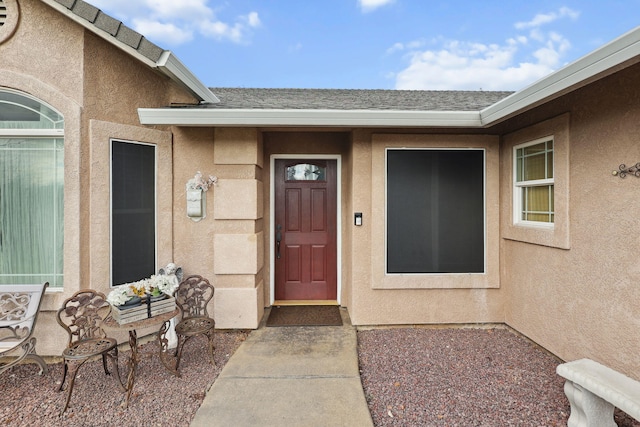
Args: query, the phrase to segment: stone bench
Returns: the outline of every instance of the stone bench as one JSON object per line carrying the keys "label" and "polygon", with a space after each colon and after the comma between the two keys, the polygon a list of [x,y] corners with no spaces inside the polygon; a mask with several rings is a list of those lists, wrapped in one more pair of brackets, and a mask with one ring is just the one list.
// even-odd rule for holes
{"label": "stone bench", "polygon": [[582,359],[559,365],[556,370],[558,374],[566,379],[564,390],[571,407],[571,412],[567,427],[616,427],[613,416],[616,407],[635,419],[640,420],[640,382],[589,359]]}
{"label": "stone bench", "polygon": [[43,296],[49,282],[38,285],[0,285],[0,374],[24,360],[37,363],[40,367],[40,375],[47,372],[47,365],[41,357],[35,352],[36,338],[32,336]]}

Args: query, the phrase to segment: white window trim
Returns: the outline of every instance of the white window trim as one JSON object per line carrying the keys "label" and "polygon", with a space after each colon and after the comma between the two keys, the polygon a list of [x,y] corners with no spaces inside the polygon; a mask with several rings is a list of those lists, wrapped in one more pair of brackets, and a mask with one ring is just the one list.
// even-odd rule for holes
{"label": "white window trim", "polygon": [[64,138],[64,129],[0,129],[0,136],[10,138],[24,138],[28,137],[35,138]]}
{"label": "white window trim", "polygon": [[[337,189],[336,198],[337,202],[336,217],[337,271],[337,299],[338,305],[342,304],[342,220],[342,156],[329,154],[325,155],[321,154],[271,154],[270,159],[270,241],[275,242],[275,161],[279,159],[304,159],[335,160],[337,169]],[[275,302],[275,255],[274,251],[270,251],[270,303],[272,306]]]}
{"label": "white window trim", "polygon": [[[520,226],[530,227],[553,230],[555,226],[555,222],[546,222],[525,220],[521,219],[522,215],[522,189],[541,186],[555,185],[555,143],[553,135],[543,137],[514,146],[512,150],[513,174],[512,180],[513,188],[513,225]],[[551,140],[554,144],[553,154],[554,152],[553,178],[548,179],[532,180],[518,182],[517,177],[517,150],[526,147],[542,143]],[[554,209],[554,219],[555,217],[555,207]]]}

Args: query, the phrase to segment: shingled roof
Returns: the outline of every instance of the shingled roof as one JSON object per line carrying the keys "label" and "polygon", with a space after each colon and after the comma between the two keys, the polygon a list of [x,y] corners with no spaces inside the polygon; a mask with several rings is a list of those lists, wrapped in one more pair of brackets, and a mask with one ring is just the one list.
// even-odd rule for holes
{"label": "shingled roof", "polygon": [[101,37],[144,63],[148,66],[159,71],[193,94],[201,102],[218,102],[217,98],[208,89],[171,51],[165,50],[151,42],[142,35],[130,28],[120,21],[103,12],[98,8],[82,0],[39,0],[64,14],[85,28]]}
{"label": "shingled roof", "polygon": [[418,111],[479,111],[514,93],[503,91],[434,91],[412,90],[362,90],[340,89],[271,89],[249,88],[209,88],[220,99],[219,103],[209,105],[205,108],[222,109],[274,109],[295,110],[299,109],[318,110],[375,110]]}
{"label": "shingled roof", "polygon": [[134,49],[140,54],[153,62],[157,62],[162,54],[164,50],[151,42],[143,36],[130,28],[120,21],[104,13],[96,7],[82,0],[53,0],[65,7],[79,17],[84,19],[95,26],[95,27],[108,33],[117,40],[129,46]]}

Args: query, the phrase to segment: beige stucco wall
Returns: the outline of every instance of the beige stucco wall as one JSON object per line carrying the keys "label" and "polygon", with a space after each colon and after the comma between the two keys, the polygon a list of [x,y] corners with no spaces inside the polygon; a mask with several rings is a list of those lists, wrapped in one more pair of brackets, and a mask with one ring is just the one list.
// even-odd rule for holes
{"label": "beige stucco wall", "polygon": [[[640,380],[637,351],[640,340],[640,268],[635,250],[640,229],[636,214],[639,178],[621,179],[610,174],[621,162],[630,165],[640,161],[640,69],[637,65],[485,131],[488,135],[439,134],[431,130],[285,130],[185,128],[148,128],[137,125],[136,109],[194,100],[159,75],[38,1],[20,1],[22,17],[13,33],[0,44],[0,86],[29,93],[54,107],[65,116],[65,288],[47,292],[36,334],[41,355],[59,355],[63,334],[52,315],[65,297],[85,286],[108,292],[108,190],[105,186],[109,167],[108,140],[114,138],[149,143],[158,146],[158,265],[176,261],[187,273],[204,275],[216,286],[215,315],[219,328],[256,328],[271,295],[270,162],[273,155],[329,155],[341,158],[341,304],[348,307],[354,325],[505,322],[565,360],[590,357]],[[431,276],[395,277],[384,275],[384,149],[388,147],[483,147],[487,154],[487,274],[480,276]],[[557,170],[558,221],[552,233],[518,229],[511,224],[511,146],[550,133],[559,139]],[[219,184],[206,193],[207,217],[198,223],[186,217],[185,183],[198,171],[218,176]],[[363,212],[363,227],[353,226],[353,212]]]}
{"label": "beige stucco wall", "polygon": [[108,148],[111,137],[158,146],[158,264],[164,264],[173,258],[172,219],[172,134],[161,129],[154,130],[137,125],[137,106],[164,106],[173,101],[193,102],[191,97],[171,84],[168,79],[153,71],[98,37],[86,32],[82,27],[40,2],[21,0],[18,24],[11,36],[2,35],[0,46],[0,86],[27,93],[50,105],[65,117],[64,174],[65,190],[64,289],[48,289],[42,305],[42,311],[35,334],[38,340],[38,353],[45,355],[59,355],[66,336],[55,320],[55,312],[66,298],[79,289],[92,287],[106,293],[109,289],[109,176],[110,156]]}
{"label": "beige stucco wall", "polygon": [[[215,287],[213,310],[217,328],[222,329],[240,328],[245,329],[257,328],[264,310],[263,298],[264,288],[262,276],[264,265],[263,209],[262,156],[262,145],[260,136],[256,129],[221,128],[174,128],[173,210],[174,220],[174,262],[182,266],[186,274],[197,274],[208,278]],[[199,170],[204,176],[215,175],[218,183],[206,192],[206,217],[198,222],[188,218],[186,212],[186,184]]]}
{"label": "beige stucco wall", "polygon": [[[499,204],[498,183],[499,141],[497,137],[472,135],[438,135],[359,132],[355,134],[353,149],[353,187],[351,196],[354,211],[363,212],[364,223],[362,227],[349,226],[345,232],[351,234],[353,271],[350,280],[353,294],[350,315],[353,323],[358,325],[379,324],[477,323],[503,321],[503,294],[500,288],[499,261]],[[451,274],[389,275],[385,273],[385,149],[392,148],[484,148],[486,158],[486,274]]]}
{"label": "beige stucco wall", "polygon": [[[315,132],[309,131],[265,132],[265,176],[270,177],[268,158],[280,155],[339,155],[341,160],[341,211],[342,215],[341,244],[341,283],[340,304],[349,308],[351,319],[356,324],[466,323],[503,321],[502,294],[499,289],[499,199],[498,188],[499,166],[499,139],[492,136],[475,136],[431,135],[416,133],[373,132],[369,130],[356,130],[352,132]],[[487,273],[482,275],[444,275],[388,276],[384,274],[384,186],[385,152],[386,147],[446,147],[451,148],[478,147],[486,150],[487,164]],[[270,185],[265,185],[265,223],[269,225],[270,207]],[[363,212],[364,226],[358,227],[353,225],[353,212]],[[265,254],[271,254],[270,234],[266,233]],[[264,278],[272,286],[270,273],[267,269]],[[265,306],[271,302],[265,294]]]}
{"label": "beige stucco wall", "polygon": [[568,197],[568,225],[568,238],[566,247],[544,246],[554,242],[530,243],[509,232],[511,218],[509,197],[503,197],[501,228],[506,239],[502,241],[503,263],[502,285],[507,290],[506,319],[508,324],[565,360],[591,358],[640,380],[638,345],[640,341],[640,266],[636,249],[640,228],[637,212],[639,206],[640,180],[632,176],[622,179],[611,174],[622,163],[632,165],[640,161],[640,68],[635,66],[516,120],[518,124],[531,122],[507,135],[502,149],[501,192],[503,196],[510,193],[511,145],[539,133],[540,124],[553,128],[547,118],[564,121],[556,133],[568,129],[568,163],[558,162],[556,167],[569,169],[556,171],[569,177],[569,190],[565,195],[556,188],[556,197]]}

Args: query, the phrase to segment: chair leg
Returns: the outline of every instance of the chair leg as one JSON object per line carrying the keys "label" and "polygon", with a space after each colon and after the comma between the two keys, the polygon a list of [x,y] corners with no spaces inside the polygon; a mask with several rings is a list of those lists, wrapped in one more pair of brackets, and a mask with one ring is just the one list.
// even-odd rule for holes
{"label": "chair leg", "polygon": [[105,353],[105,354],[111,361],[113,366],[113,370],[115,374],[116,379],[121,389],[121,390],[126,392],[127,390],[125,386],[122,382],[119,371],[118,360],[118,348],[116,347],[110,352]]}
{"label": "chair leg", "polygon": [[182,335],[178,335],[178,340],[176,348],[176,363],[175,368],[176,372],[178,372],[182,354],[183,348],[187,339],[188,338]]}
{"label": "chair leg", "polygon": [[107,362],[107,357],[106,353],[103,353],[102,356],[103,368],[105,372],[106,375],[110,375],[110,373],[108,369]]}
{"label": "chair leg", "polygon": [[33,361],[39,365],[40,369],[39,375],[41,376],[48,373],[48,367],[46,363],[41,356],[40,356],[36,354],[30,354],[25,358]]}
{"label": "chair leg", "polygon": [[208,340],[211,363],[214,366],[216,366],[214,356],[215,347],[214,344],[214,330],[212,329],[206,333]]}
{"label": "chair leg", "polygon": [[[67,394],[65,404],[60,414],[61,416],[65,412],[68,407],[73,389],[76,377],[77,372],[82,365],[88,359],[84,359],[80,361],[71,361],[70,377],[69,384],[67,388]],[[66,366],[66,361],[65,364]]]}
{"label": "chair leg", "polygon": [[64,383],[65,384],[68,371],[68,365],[66,359],[63,364],[63,368],[62,377],[60,385],[57,390],[58,391],[62,391],[64,387]]}

